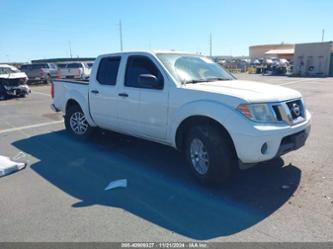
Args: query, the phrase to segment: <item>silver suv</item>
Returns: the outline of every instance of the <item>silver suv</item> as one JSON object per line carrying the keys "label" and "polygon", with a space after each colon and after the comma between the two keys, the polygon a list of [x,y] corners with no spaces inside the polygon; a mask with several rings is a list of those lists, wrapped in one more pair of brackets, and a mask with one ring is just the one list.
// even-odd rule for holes
{"label": "silver suv", "polygon": [[57,68],[56,64],[50,63],[37,63],[35,64],[26,64],[22,65],[20,69],[27,74],[28,78],[29,78],[28,82],[32,83],[33,82],[43,82],[47,84],[52,82],[52,78],[55,78],[57,74]]}

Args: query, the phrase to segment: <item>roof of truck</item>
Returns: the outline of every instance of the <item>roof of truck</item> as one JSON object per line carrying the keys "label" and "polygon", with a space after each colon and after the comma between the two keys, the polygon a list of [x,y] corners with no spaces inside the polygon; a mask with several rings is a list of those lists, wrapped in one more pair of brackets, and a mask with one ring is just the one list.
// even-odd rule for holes
{"label": "roof of truck", "polygon": [[101,57],[115,55],[127,54],[131,55],[132,54],[142,54],[146,53],[151,54],[180,54],[195,55],[199,55],[199,54],[191,52],[178,51],[172,50],[135,50],[131,51],[127,51],[119,52],[104,54],[103,54],[98,57],[103,56]]}

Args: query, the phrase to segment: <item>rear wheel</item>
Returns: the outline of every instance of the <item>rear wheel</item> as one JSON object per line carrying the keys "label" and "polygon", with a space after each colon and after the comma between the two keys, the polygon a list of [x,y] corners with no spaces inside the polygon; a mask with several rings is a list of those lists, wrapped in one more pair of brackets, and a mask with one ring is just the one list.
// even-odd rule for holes
{"label": "rear wheel", "polygon": [[227,181],[230,177],[233,170],[236,166],[236,163],[234,150],[230,143],[223,133],[216,127],[208,125],[200,125],[192,128],[189,132],[186,139],[185,148],[185,154],[193,173],[200,182],[206,184],[220,184]]}
{"label": "rear wheel", "polygon": [[82,110],[78,105],[74,105],[67,110],[65,117],[65,126],[67,131],[72,135],[78,138],[82,139],[86,139],[91,135],[93,131],[93,127],[91,127],[88,123],[86,118],[85,115]]}

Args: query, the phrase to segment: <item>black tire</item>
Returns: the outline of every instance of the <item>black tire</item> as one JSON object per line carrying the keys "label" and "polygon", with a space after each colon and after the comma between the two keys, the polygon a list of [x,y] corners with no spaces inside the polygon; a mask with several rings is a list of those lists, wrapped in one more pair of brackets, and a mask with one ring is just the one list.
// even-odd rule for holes
{"label": "black tire", "polygon": [[[75,105],[70,107],[69,108],[66,112],[65,119],[64,118],[66,130],[73,136],[79,139],[84,140],[88,139],[92,134],[94,130],[94,128],[89,125],[85,118],[84,119],[83,123],[85,124],[86,128],[84,130],[82,125],[82,129],[75,129],[75,127],[73,124],[73,122],[71,125],[71,118],[73,118],[72,122],[75,118],[74,114],[75,115],[78,115],[76,116],[82,115],[82,117],[86,117],[85,116],[82,110],[79,105]],[[77,131],[79,130],[80,132]]]}
{"label": "black tire", "polygon": [[[219,185],[226,182],[230,178],[233,171],[237,166],[236,162],[237,162],[233,146],[227,138],[225,134],[220,130],[216,127],[209,125],[199,125],[192,128],[188,133],[186,137],[185,146],[185,150],[184,150],[186,158],[194,174],[199,181],[204,184],[210,184]],[[195,164],[194,159],[198,164],[201,157],[202,156],[198,155],[199,159],[198,160],[196,156],[192,156],[196,153],[191,152],[191,146],[199,143],[198,140],[201,142],[204,147],[204,152],[208,154],[203,156],[205,162],[203,168],[206,169],[199,172],[198,168]],[[205,160],[206,156],[208,159],[208,164]]]}
{"label": "black tire", "polygon": [[0,100],[5,100],[9,97],[8,96],[6,92],[6,90],[2,84],[0,82]]}

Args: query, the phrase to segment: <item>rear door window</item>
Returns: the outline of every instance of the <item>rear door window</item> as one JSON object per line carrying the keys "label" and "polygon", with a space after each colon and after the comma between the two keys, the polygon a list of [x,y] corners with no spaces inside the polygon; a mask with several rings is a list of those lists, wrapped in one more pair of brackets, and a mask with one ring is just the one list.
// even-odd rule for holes
{"label": "rear door window", "polygon": [[116,85],[116,82],[120,63],[121,59],[120,57],[108,57],[101,59],[98,70],[97,75],[97,80],[100,84],[107,85]]}

